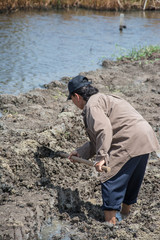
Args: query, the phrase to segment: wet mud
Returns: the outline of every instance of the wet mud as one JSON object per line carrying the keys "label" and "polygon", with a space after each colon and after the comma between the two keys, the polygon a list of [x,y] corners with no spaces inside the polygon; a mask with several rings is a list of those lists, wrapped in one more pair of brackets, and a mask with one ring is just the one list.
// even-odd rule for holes
{"label": "wet mud", "polygon": [[[74,240],[93,240],[116,239],[120,240],[137,239],[149,239],[160,240],[160,161],[155,153],[151,154],[142,186],[140,192],[137,204],[133,206],[130,216],[113,227],[106,225],[101,207],[102,202],[101,197],[101,188],[98,174],[95,169],[78,163],[73,164],[67,159],[61,158],[57,155],[57,151],[63,151],[69,153],[87,140],[82,120],[81,113],[70,101],[66,101],[68,77],[65,77],[59,81],[56,81],[44,86],[44,89],[36,89],[27,93],[16,96],[10,95],[0,95],[0,110],[1,114],[0,121],[0,208],[1,215],[0,220],[0,240],[47,240],[51,239]],[[153,59],[137,61],[123,61],[119,62],[103,61],[103,68],[96,71],[81,73],[88,77],[99,90],[107,94],[116,94],[128,100],[144,117],[152,126],[159,140],[160,138],[160,56],[152,57]]]}

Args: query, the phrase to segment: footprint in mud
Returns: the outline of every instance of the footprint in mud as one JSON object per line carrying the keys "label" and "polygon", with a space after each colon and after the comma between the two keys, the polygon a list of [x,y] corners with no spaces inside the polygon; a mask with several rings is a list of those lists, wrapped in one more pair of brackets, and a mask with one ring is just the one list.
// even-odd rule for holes
{"label": "footprint in mud", "polygon": [[72,219],[76,216],[78,217],[78,221],[84,221],[91,217],[93,219],[95,219],[101,222],[105,221],[104,220],[103,211],[102,213],[101,207],[102,206],[98,205],[94,202],[94,204],[89,198],[88,201],[84,201],[80,199],[78,188],[73,191],[72,190],[68,188],[66,189],[60,187],[59,186],[57,190],[58,192],[58,208],[60,213],[68,213],[69,215]]}
{"label": "footprint in mud", "polygon": [[81,210],[81,201],[79,197],[79,194],[78,189],[77,189],[73,191],[71,189],[67,188],[68,189],[60,188],[58,190],[58,207],[60,212],[64,212],[65,211],[69,213],[79,213]]}

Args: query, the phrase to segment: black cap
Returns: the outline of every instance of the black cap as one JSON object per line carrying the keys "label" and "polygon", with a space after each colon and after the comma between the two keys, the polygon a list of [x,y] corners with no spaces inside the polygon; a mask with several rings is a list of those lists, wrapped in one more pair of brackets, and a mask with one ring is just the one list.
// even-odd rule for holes
{"label": "black cap", "polygon": [[84,86],[88,85],[92,83],[91,80],[89,83],[88,78],[85,77],[81,75],[79,75],[73,78],[69,81],[68,86],[69,94],[67,100],[70,100],[71,98],[71,94],[76,90]]}

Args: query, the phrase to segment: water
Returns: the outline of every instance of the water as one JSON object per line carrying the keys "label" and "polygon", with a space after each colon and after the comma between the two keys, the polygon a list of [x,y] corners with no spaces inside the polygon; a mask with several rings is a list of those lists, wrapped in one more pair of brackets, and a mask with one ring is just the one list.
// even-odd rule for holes
{"label": "water", "polygon": [[38,240],[51,240],[56,239],[67,240],[71,240],[70,235],[71,234],[76,232],[69,227],[71,226],[63,222],[56,219],[48,219],[48,221],[42,227],[39,235]]}
{"label": "water", "polygon": [[106,12],[79,10],[60,10],[62,11],[28,12],[19,12],[8,15],[4,14],[0,14],[0,94],[7,93],[16,95],[41,86],[54,80],[59,80],[64,76],[72,77],[82,72],[93,70],[101,67],[101,63],[105,58],[114,60],[118,55],[124,52],[124,49],[129,49],[146,45],[160,45],[160,12],[133,12],[125,13],[125,21],[127,28],[122,33],[119,31],[120,13],[114,12]]}

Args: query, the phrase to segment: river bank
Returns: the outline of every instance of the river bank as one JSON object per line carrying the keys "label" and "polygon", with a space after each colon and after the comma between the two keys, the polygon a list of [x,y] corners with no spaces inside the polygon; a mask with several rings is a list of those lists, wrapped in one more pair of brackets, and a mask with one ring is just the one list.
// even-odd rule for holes
{"label": "river bank", "polygon": [[[2,115],[0,119],[0,195],[0,210],[1,214],[0,223],[0,240],[7,240],[70,239],[75,240],[82,239],[86,240],[123,239],[152,239],[156,240],[160,239],[160,205],[159,201],[160,197],[159,186],[160,175],[159,171],[160,167],[160,162],[155,154],[152,154],[148,166],[137,204],[133,208],[130,217],[115,226],[110,228],[104,221],[103,213],[101,210],[101,191],[98,176],[95,170],[80,164],[73,164],[66,159],[62,159],[54,154],[58,151],[64,151],[68,153],[87,140],[80,113],[73,105],[70,101],[66,101],[68,77],[64,77],[61,81],[53,82],[44,86],[44,89],[36,89],[27,93],[16,96],[4,94],[0,96],[0,110]],[[116,94],[128,100],[144,117],[151,125],[155,131],[160,142],[160,117],[159,113],[160,105],[160,54],[154,54],[147,59],[135,61],[126,60],[114,62],[105,60],[103,63],[103,68],[96,71],[82,73],[93,81],[94,86],[98,87],[100,91],[109,94]],[[52,148],[54,152],[47,149],[45,146]]]}
{"label": "river bank", "polygon": [[42,10],[57,9],[78,8],[82,8],[96,10],[120,11],[135,10],[160,10],[160,1],[156,0],[150,1],[141,1],[135,0],[136,1],[127,0],[129,1],[121,0],[107,0],[103,1],[99,0],[95,0],[91,1],[87,0],[35,0],[28,0],[30,1],[22,0],[10,0],[4,1],[0,0],[0,12],[13,12],[13,11],[35,9]]}

